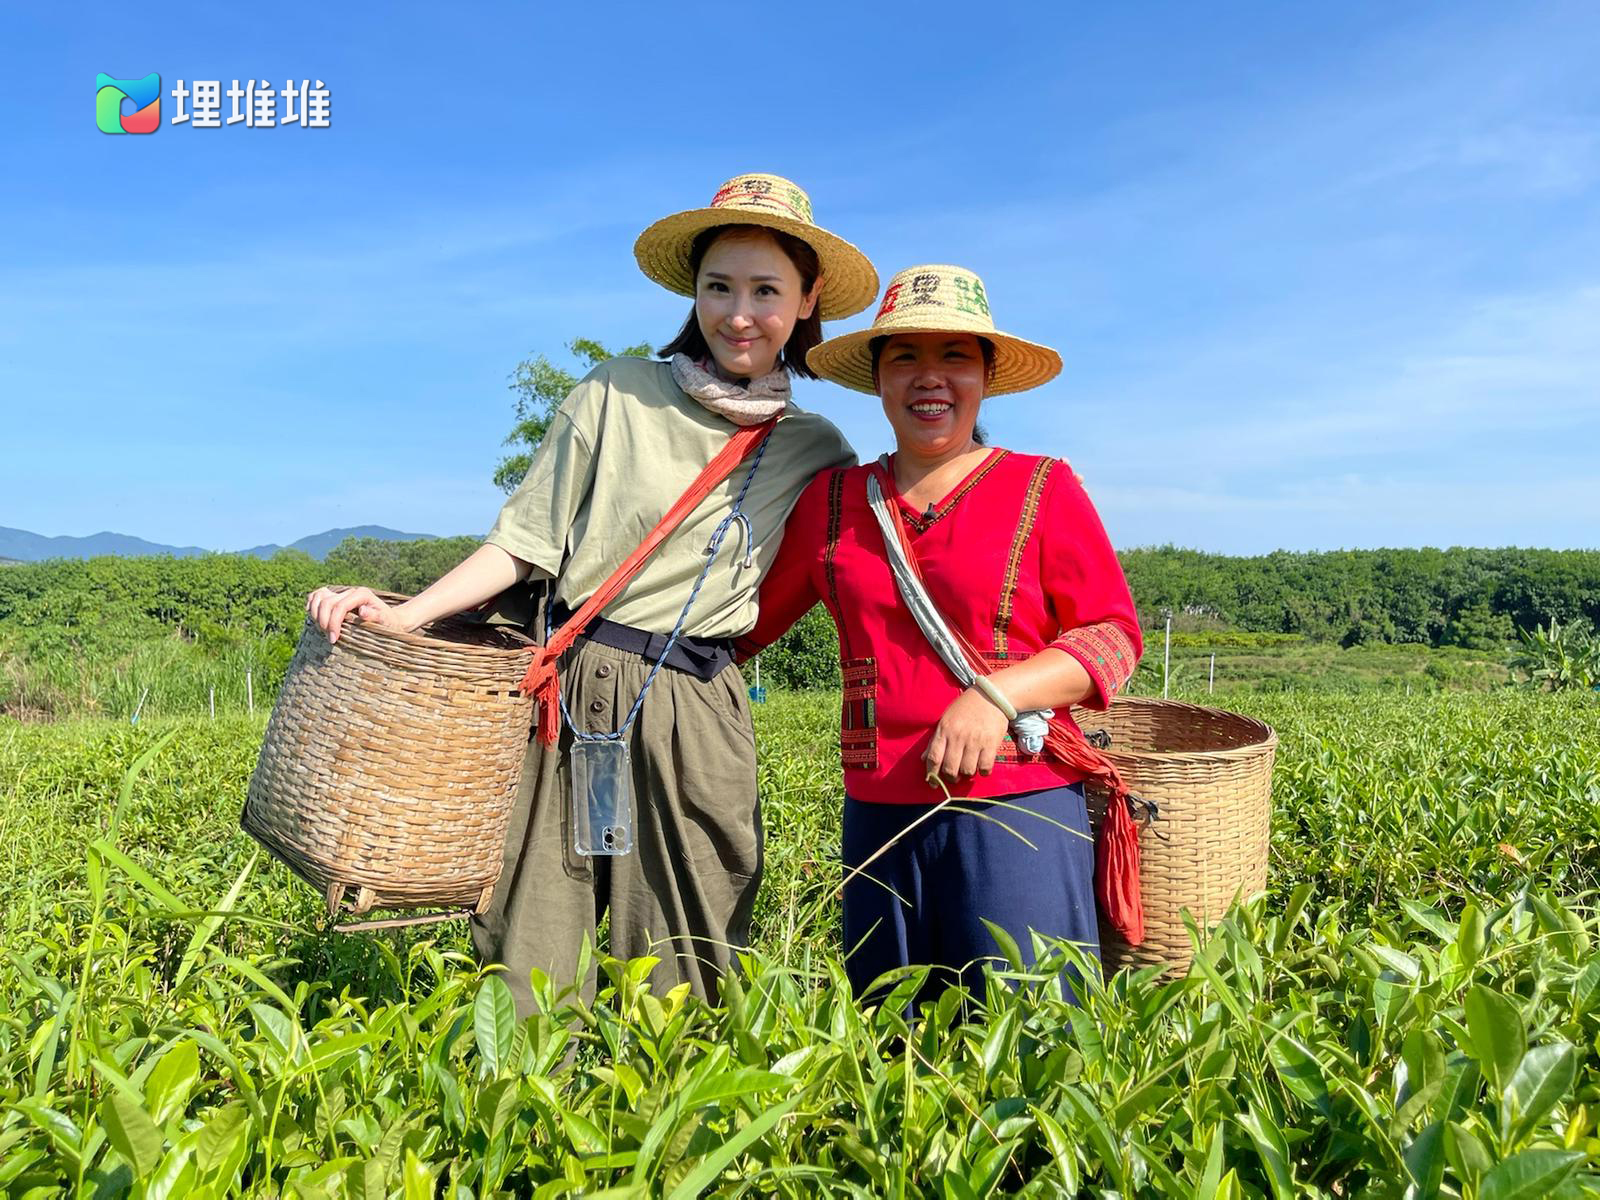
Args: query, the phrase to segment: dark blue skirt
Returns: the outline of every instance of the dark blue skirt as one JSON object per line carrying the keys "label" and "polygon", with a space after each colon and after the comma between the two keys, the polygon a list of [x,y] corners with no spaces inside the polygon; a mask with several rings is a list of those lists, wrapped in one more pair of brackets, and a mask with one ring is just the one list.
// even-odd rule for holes
{"label": "dark blue skirt", "polygon": [[886,850],[843,888],[843,922],[847,972],[856,995],[867,995],[871,983],[888,970],[913,963],[937,968],[919,998],[930,998],[958,979],[978,998],[983,994],[982,964],[1006,965],[1005,957],[983,919],[1003,928],[1020,948],[1025,966],[1034,962],[1030,931],[1080,944],[1097,957],[1100,949],[1093,886],[1094,855],[1082,784],[986,800],[960,800],[906,832],[932,805],[867,803],[846,797],[843,825],[843,861],[847,873],[888,845]]}

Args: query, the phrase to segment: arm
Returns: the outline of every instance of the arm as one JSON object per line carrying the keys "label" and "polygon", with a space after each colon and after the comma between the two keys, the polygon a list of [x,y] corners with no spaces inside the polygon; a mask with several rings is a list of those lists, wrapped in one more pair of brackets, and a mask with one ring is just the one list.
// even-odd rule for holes
{"label": "arm", "polygon": [[[991,674],[989,679],[1017,710],[1062,709],[1074,704],[1103,710],[1131,675],[1143,645],[1133,601],[1120,565],[1099,518],[1076,476],[1058,467],[1047,490],[1038,536],[1043,539],[1041,581],[1062,633],[1035,656]],[[954,776],[990,773],[1009,726],[1004,713],[976,686],[963,692],[942,716],[923,758],[929,769]]]}
{"label": "arm", "polygon": [[821,599],[810,573],[825,535],[826,482],[829,472],[823,472],[807,487],[785,525],[777,556],[759,588],[757,622],[752,630],[735,641],[735,660],[741,665],[782,636]]}
{"label": "arm", "polygon": [[493,544],[485,544],[424,591],[398,605],[390,606],[367,587],[351,588],[340,592],[324,587],[308,596],[307,611],[328,636],[330,643],[337,642],[344,622],[351,614],[389,628],[410,632],[439,618],[474,608],[529,576],[532,565]]}
{"label": "arm", "polygon": [[409,632],[441,617],[477,607],[533,573],[554,578],[561,569],[568,530],[592,488],[594,474],[592,429],[607,387],[601,367],[575,388],[555,417],[535,453],[521,485],[507,501],[484,544],[435,583],[399,606],[390,606],[365,587],[336,592],[324,587],[308,596],[307,611],[334,643],[349,615]]}

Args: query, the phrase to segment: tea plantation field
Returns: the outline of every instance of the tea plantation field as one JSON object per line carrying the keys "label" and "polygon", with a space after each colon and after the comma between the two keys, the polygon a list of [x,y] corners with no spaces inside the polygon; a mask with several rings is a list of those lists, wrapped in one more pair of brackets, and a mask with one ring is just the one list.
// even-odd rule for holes
{"label": "tea plantation field", "polygon": [[1233,696],[1227,701],[1280,731],[1271,884],[1214,930],[1185,978],[1119,975],[1069,1006],[1053,979],[1059,948],[1033,984],[993,989],[985,1007],[966,1012],[953,992],[908,1022],[894,1004],[867,1011],[852,1004],[838,959],[836,699],[781,695],[758,711],[769,869],[747,970],[715,1006],[641,987],[641,965],[601,959],[603,987],[590,1005],[548,993],[546,1013],[518,1024],[503,983],[477,971],[459,927],[358,936],[323,931],[318,897],[257,851],[236,825],[265,718],[0,726],[0,1190],[11,1196],[938,1196],[1446,1196],[1496,1200],[1600,1194],[1600,697],[1500,693]]}

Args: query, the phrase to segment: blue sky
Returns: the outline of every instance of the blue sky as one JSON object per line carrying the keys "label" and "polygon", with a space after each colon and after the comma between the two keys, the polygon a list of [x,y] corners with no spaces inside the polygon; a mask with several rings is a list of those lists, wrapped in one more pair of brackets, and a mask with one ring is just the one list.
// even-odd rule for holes
{"label": "blue sky", "polygon": [[[1172,543],[1235,553],[1395,544],[1600,546],[1600,9],[1578,3],[917,6],[914,16],[875,16],[871,5],[7,6],[0,20],[11,98],[0,191],[0,524],[52,535],[113,531],[227,550],[365,522],[440,534],[486,531],[502,498],[488,480],[513,417],[507,378],[518,360],[585,335],[616,345],[668,339],[688,305],[639,275],[630,245],[653,218],[705,202],[722,179],[747,170],[777,171],[808,188],[822,223],[866,249],[884,276],[917,261],[957,261],[984,275],[1000,326],[1060,348],[1067,370],[1045,389],[988,403],[984,422],[997,443],[1067,457],[1085,477],[1117,545]],[[333,93],[329,129],[170,126],[174,80],[320,77]],[[93,122],[95,75],[163,77],[163,127],[152,136],[103,136]],[[887,448],[887,426],[874,401],[824,384],[803,384],[798,399],[834,419],[865,457]]]}

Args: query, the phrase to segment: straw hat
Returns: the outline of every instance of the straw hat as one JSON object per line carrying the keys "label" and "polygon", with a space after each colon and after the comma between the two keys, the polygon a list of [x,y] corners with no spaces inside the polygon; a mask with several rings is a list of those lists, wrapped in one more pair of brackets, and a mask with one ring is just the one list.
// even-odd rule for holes
{"label": "straw hat", "polygon": [[812,348],[806,362],[819,376],[861,392],[875,394],[870,347],[872,339],[900,333],[970,333],[990,341],[994,347],[994,372],[985,394],[990,395],[1018,392],[1043,384],[1058,375],[1063,363],[1056,350],[995,330],[983,282],[976,274],[962,267],[935,264],[910,267],[893,276],[870,328],[830,339]]}
{"label": "straw hat", "polygon": [[810,199],[804,190],[785,178],[766,174],[745,174],[728,181],[716,193],[709,206],[680,212],[654,222],[638,238],[633,251],[644,274],[669,290],[689,297],[695,295],[695,280],[689,264],[692,241],[703,230],[724,224],[757,225],[785,232],[807,243],[817,252],[824,281],[819,306],[821,319],[828,320],[854,315],[868,307],[877,293],[878,277],[871,263],[859,248],[814,224]]}

